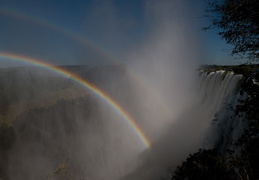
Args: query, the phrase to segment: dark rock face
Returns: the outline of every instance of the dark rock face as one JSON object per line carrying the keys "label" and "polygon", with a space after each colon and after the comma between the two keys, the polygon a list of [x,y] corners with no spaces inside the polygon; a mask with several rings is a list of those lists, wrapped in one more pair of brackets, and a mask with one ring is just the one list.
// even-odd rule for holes
{"label": "dark rock face", "polygon": [[15,134],[13,127],[9,127],[5,124],[2,124],[0,127],[0,178],[4,179],[9,179],[8,174],[9,163],[8,157],[8,153],[9,151],[12,147],[15,142],[16,137]]}

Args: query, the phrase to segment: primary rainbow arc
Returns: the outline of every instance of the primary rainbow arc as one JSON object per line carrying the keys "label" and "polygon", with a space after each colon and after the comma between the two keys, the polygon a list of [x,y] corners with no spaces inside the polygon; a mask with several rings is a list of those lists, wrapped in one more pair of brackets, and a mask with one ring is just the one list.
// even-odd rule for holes
{"label": "primary rainbow arc", "polygon": [[42,61],[31,58],[9,53],[0,53],[0,59],[5,59],[22,62],[38,66],[53,72],[57,73],[66,77],[81,85],[92,92],[97,95],[110,105],[113,109],[119,113],[126,121],[132,129],[137,135],[145,147],[146,148],[150,148],[151,144],[147,137],[145,135],[133,119],[123,108],[107,95],[99,89],[96,86],[80,77],[62,68],[56,66],[52,66],[49,64]]}

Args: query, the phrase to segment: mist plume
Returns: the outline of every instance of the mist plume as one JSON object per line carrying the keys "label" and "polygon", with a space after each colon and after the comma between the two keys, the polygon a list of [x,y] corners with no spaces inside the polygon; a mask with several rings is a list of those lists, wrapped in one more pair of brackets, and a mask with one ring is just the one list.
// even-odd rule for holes
{"label": "mist plume", "polygon": [[[110,22],[114,25],[103,34],[103,39],[115,39],[115,43],[121,42],[125,43],[130,42],[129,46],[124,46],[122,57],[126,57],[123,67],[115,68],[107,66],[89,68],[80,74],[88,80],[93,82],[106,92],[131,114],[151,142],[151,147],[145,150],[136,136],[124,121],[105,104],[91,94],[67,101],[61,100],[46,108],[38,108],[24,112],[16,120],[14,127],[17,139],[9,155],[10,163],[10,179],[19,179],[34,180],[53,171],[58,164],[66,158],[70,159],[72,170],[81,179],[106,179],[110,180],[121,179],[158,179],[165,174],[166,168],[175,166],[190,153],[195,151],[202,144],[204,135],[208,125],[206,114],[201,107],[197,105],[197,97],[196,93],[197,83],[197,75],[195,71],[200,62],[201,54],[198,30],[200,26],[198,21],[199,5],[191,8],[188,0],[165,0],[159,1],[151,0],[145,2],[145,14],[144,18],[151,29],[142,41],[135,43],[129,41],[130,37],[124,37],[120,42],[115,29],[122,20],[116,16],[116,12],[112,6],[111,0],[108,4],[109,8],[103,13],[110,15],[110,20],[99,27],[108,26]],[[97,9],[102,10],[103,4]],[[123,37],[123,31],[118,34]],[[92,16],[96,15],[93,9]]]}

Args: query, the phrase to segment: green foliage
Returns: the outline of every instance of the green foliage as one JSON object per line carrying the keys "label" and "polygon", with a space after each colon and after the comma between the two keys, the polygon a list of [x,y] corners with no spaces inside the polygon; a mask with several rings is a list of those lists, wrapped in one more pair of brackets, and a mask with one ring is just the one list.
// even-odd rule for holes
{"label": "green foliage", "polygon": [[204,28],[205,31],[212,28],[216,28],[220,29],[218,34],[229,44],[234,46],[231,53],[233,55],[238,55],[241,57],[246,57],[250,60],[259,60],[259,0],[224,0],[222,1],[216,1],[209,3],[209,7],[206,11],[206,17],[210,18],[212,24],[208,27]]}
{"label": "green foliage", "polygon": [[72,174],[70,165],[69,164],[69,159],[65,159],[67,160],[64,162],[59,163],[56,170],[52,173],[51,174],[46,176],[44,179],[49,180],[80,180],[78,179]]}
{"label": "green foliage", "polygon": [[193,180],[205,180],[212,179],[210,180],[227,179],[232,179],[235,177],[235,173],[231,166],[228,166],[226,159],[220,152],[215,149],[211,150],[201,150],[200,148],[199,152],[193,154],[188,157],[185,162],[183,162],[181,166],[178,166],[174,173],[172,180],[182,180],[186,179]]}
{"label": "green foliage", "polygon": [[250,141],[251,142],[250,146],[251,150],[247,151],[247,147],[245,152],[243,148],[240,153],[238,151],[240,148],[236,146],[237,150],[228,150],[224,153],[220,152],[217,148],[207,150],[203,149],[200,149],[199,152],[192,154],[179,166],[174,170],[172,180],[182,180],[186,179],[193,180],[217,180],[219,179],[224,180],[237,179],[241,180],[258,179],[258,174],[257,170],[258,164],[258,149],[258,144],[254,147],[255,143]]}

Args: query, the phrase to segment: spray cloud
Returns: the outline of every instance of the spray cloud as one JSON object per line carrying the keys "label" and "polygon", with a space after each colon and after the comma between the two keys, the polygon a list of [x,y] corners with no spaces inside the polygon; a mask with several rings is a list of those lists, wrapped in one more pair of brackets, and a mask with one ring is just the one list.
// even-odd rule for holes
{"label": "spray cloud", "polygon": [[[70,157],[74,172],[84,179],[119,179],[133,173],[134,179],[154,178],[159,179],[162,171],[168,166],[174,165],[200,145],[204,129],[206,129],[206,124],[198,108],[193,108],[195,101],[194,95],[195,91],[195,69],[199,63],[200,54],[198,38],[196,32],[199,28],[196,17],[198,10],[194,7],[190,7],[190,2],[177,0],[172,1],[168,0],[159,1],[151,0],[145,2],[145,17],[151,30],[146,36],[145,40],[134,47],[128,48],[123,56],[127,57],[125,64],[127,70],[122,76],[112,69],[105,70],[94,68],[82,74],[95,82],[126,109],[133,117],[152,142],[151,149],[143,152],[143,148],[138,144],[138,140],[121,119],[104,104],[90,95],[85,97],[85,99],[77,98],[71,101],[59,101],[54,105],[46,109],[38,109],[26,112],[19,117],[14,125],[18,138],[10,155],[10,178],[15,179],[37,179],[39,174],[46,174],[55,168],[57,164],[65,158]],[[110,13],[111,23],[116,25],[116,14]],[[105,32],[105,36],[111,35],[115,36],[113,27],[110,32]],[[108,3],[109,9],[113,12],[112,4]],[[28,134],[34,134],[30,138]],[[128,42],[123,38],[123,42]]]}

